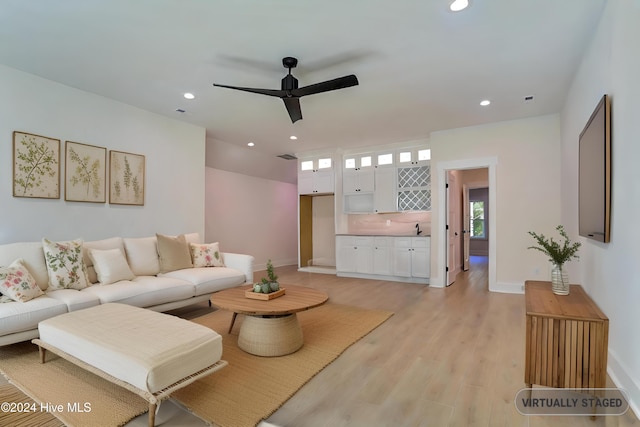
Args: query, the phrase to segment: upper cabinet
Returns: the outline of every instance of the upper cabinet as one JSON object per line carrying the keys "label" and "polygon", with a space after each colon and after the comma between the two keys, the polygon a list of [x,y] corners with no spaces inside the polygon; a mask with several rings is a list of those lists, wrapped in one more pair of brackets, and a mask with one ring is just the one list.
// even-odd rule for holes
{"label": "upper cabinet", "polygon": [[408,166],[421,166],[428,165],[431,157],[430,149],[424,148],[415,148],[399,149],[396,154],[397,155],[396,162],[399,167]]}
{"label": "upper cabinet", "polygon": [[318,157],[302,159],[299,160],[298,177],[298,190],[299,194],[329,194],[334,193],[334,168],[332,156],[318,156]]}
{"label": "upper cabinet", "polygon": [[343,162],[343,193],[348,194],[374,192],[374,175],[373,158],[371,154],[362,154],[354,156],[345,156]]}
{"label": "upper cabinet", "polygon": [[343,209],[345,213],[378,213],[431,210],[431,190],[430,149],[418,146],[409,146],[372,152],[347,155],[343,156],[342,173],[342,185],[344,197]]}

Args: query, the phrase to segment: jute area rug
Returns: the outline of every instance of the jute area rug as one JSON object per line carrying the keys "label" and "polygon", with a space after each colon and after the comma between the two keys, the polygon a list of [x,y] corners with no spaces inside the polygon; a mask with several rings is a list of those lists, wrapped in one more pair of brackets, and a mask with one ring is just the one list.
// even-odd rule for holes
{"label": "jute area rug", "polygon": [[[227,367],[174,393],[172,397],[205,421],[221,427],[245,427],[254,426],[271,415],[307,382],[349,347],[388,319],[394,313],[328,303],[322,306],[298,314],[303,331],[305,344],[299,351],[289,355],[272,358],[253,356],[237,348],[237,334],[243,316],[239,316],[231,336],[227,332],[232,313],[220,310],[193,320],[220,333],[223,338],[223,358],[230,363]],[[33,345],[26,343],[0,348],[0,370],[10,381],[35,401],[64,405],[65,410],[53,414],[68,426],[120,426],[148,409],[147,403],[139,397],[105,381],[61,359],[49,354],[47,364],[40,364],[37,350]],[[0,425],[41,425],[24,419],[25,414],[3,414],[23,417],[0,419]],[[68,402],[91,403],[91,412],[76,412],[66,410]],[[12,387],[0,388],[0,401],[6,401]]]}

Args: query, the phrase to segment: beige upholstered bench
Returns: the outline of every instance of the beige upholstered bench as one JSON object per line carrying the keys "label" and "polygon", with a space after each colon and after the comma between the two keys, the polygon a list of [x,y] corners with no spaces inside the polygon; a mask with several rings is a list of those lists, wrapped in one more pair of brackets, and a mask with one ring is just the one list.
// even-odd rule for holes
{"label": "beige upholstered bench", "polygon": [[227,365],[227,361],[222,360],[222,339],[220,335],[208,328],[180,318],[123,304],[110,303],[60,315],[40,322],[38,327],[40,338],[32,341],[40,347],[41,362],[45,363],[46,349],[82,367],[141,396],[149,402],[149,425],[153,426],[158,405],[174,391]]}

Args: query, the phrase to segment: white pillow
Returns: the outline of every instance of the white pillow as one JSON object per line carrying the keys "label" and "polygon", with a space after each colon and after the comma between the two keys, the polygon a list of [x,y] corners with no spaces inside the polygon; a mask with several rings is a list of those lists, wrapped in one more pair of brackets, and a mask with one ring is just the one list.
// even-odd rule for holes
{"label": "white pillow", "polygon": [[87,287],[89,283],[86,266],[83,259],[82,239],[77,239],[72,241],[52,242],[45,238],[42,241],[49,278],[49,286],[53,289],[82,289]]}
{"label": "white pillow", "polygon": [[195,267],[225,267],[225,265],[219,247],[219,242],[208,244],[200,244],[190,243],[190,250],[194,268]]}
{"label": "white pillow", "polygon": [[17,259],[11,263],[8,267],[0,267],[0,294],[15,301],[21,302],[25,302],[44,294],[37,284],[35,280],[23,263],[23,259]]}
{"label": "white pillow", "polygon": [[131,280],[135,278],[134,274],[131,270],[125,258],[120,249],[98,250],[100,249],[89,249],[89,256],[93,262],[93,265],[96,271],[98,281],[102,284],[109,284],[124,280]]}
{"label": "white pillow", "polygon": [[133,273],[137,276],[154,276],[160,273],[160,266],[157,248],[157,241],[155,236],[143,238],[124,238],[124,245],[129,265]]}

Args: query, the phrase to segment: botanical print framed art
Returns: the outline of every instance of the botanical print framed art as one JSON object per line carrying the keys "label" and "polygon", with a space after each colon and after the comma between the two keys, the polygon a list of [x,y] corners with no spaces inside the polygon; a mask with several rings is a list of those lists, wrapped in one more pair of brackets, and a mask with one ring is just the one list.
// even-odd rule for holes
{"label": "botanical print framed art", "polygon": [[145,156],[142,155],[110,150],[110,165],[109,169],[110,173],[110,184],[109,203],[114,204],[139,205],[144,205],[145,169]]}
{"label": "botanical print framed art", "polygon": [[73,201],[103,203],[106,202],[106,157],[107,152],[106,148],[89,145],[70,141],[66,141],[65,146],[65,200]]}
{"label": "botanical print framed art", "polygon": [[60,198],[60,140],[43,136],[23,132],[13,131],[13,197],[46,198],[56,199]]}

